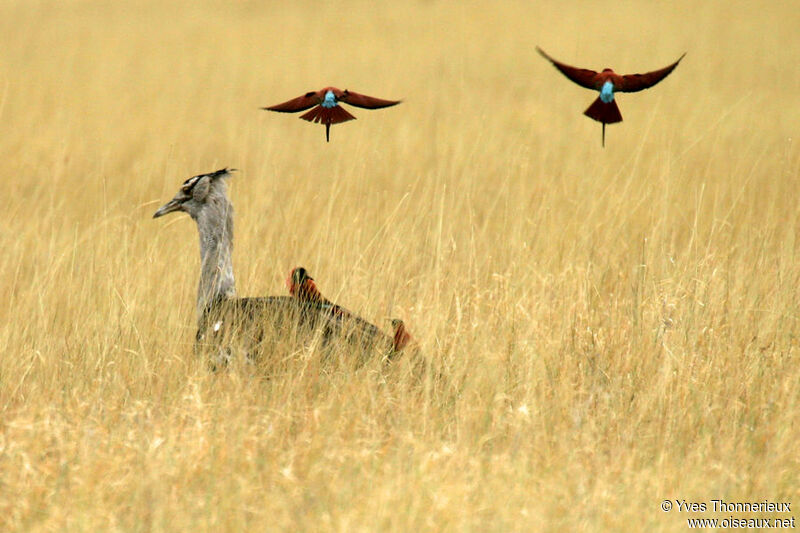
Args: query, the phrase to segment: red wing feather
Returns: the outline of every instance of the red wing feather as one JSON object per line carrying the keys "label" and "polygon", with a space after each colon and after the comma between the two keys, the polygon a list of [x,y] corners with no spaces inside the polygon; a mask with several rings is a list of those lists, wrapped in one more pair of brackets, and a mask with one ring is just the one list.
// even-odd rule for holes
{"label": "red wing feather", "polygon": [[333,124],[345,122],[350,120],[354,120],[357,118],[350,113],[340,105],[337,105],[329,110],[330,112],[330,123]]}
{"label": "red wing feather", "polygon": [[322,107],[318,106],[313,108],[309,111],[298,118],[311,122],[321,122],[318,119],[318,114],[321,108]]}
{"label": "red wing feather", "polygon": [[372,109],[384,108],[398,104],[401,101],[394,101],[376,98],[345,90],[339,100],[350,105],[361,108]]}
{"label": "red wing feather", "polygon": [[315,107],[308,112],[300,116],[300,118],[314,123],[331,124],[335,124],[355,119],[355,117],[339,105],[337,105],[331,108],[327,108],[320,106]]}
{"label": "red wing feather", "polygon": [[393,340],[393,349],[398,352],[402,350],[408,345],[412,342],[413,338],[407,331],[403,322],[402,321],[397,324],[395,328],[395,332]]}
{"label": "red wing feather", "polygon": [[268,107],[261,108],[263,109],[280,112],[292,113],[306,110],[320,103],[320,99],[316,92],[309,92],[302,96],[293,99],[283,103]]}
{"label": "red wing feather", "polygon": [[685,52],[676,62],[662,69],[642,74],[622,75],[622,82],[615,89],[622,92],[637,92],[651,87],[663,80],[667,76],[676,68],[685,55]]}
{"label": "red wing feather", "polygon": [[552,63],[559,71],[572,81],[585,88],[595,90],[600,89],[596,86],[595,77],[597,76],[597,72],[587,69],[578,68],[567,65],[556,60],[545,53],[541,48],[537,47],[537,51],[546,59]]}

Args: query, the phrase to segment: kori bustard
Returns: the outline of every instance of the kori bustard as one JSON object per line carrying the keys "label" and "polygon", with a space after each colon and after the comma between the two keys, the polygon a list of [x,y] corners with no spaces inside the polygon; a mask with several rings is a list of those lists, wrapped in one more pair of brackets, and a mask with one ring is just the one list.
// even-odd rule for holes
{"label": "kori bustard", "polygon": [[233,207],[227,195],[227,180],[234,169],[225,168],[211,173],[194,176],[184,181],[174,198],[159,208],[152,217],[157,218],[173,212],[185,212],[196,222],[200,243],[201,268],[197,294],[197,308],[198,326],[195,345],[196,351],[209,348],[215,363],[225,363],[231,356],[229,341],[234,341],[245,349],[247,356],[253,356],[263,349],[262,341],[279,339],[289,333],[309,339],[320,329],[323,333],[323,340],[327,343],[343,336],[340,329],[331,324],[335,319],[326,307],[317,302],[305,301],[289,296],[237,297],[232,262],[233,240]]}
{"label": "kori bustard", "polygon": [[231,351],[224,345],[232,336],[243,343],[248,355],[254,355],[255,345],[261,342],[270,328],[286,328],[307,323],[300,307],[290,298],[278,296],[239,298],[236,293],[232,259],[233,243],[233,207],[227,195],[227,180],[234,169],[225,168],[211,173],[194,176],[184,181],[174,198],[159,208],[152,217],[157,218],[173,212],[186,212],[196,223],[199,234],[201,266],[196,305],[198,325],[195,345],[196,351],[206,346],[216,351],[215,359],[228,359]]}

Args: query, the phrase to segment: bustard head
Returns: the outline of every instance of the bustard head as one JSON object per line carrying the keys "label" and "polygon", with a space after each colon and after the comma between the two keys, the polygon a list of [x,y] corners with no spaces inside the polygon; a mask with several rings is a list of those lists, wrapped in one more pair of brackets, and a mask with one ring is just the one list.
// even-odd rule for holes
{"label": "bustard head", "polygon": [[154,213],[153,218],[157,218],[172,212],[179,211],[188,213],[196,221],[200,212],[208,205],[215,201],[227,198],[225,180],[234,169],[225,168],[211,173],[193,176],[185,181],[174,198],[162,206]]}

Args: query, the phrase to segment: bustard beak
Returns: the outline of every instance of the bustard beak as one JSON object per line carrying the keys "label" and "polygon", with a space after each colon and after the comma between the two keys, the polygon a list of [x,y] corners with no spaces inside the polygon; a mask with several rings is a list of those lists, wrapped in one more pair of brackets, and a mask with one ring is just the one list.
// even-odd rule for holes
{"label": "bustard beak", "polygon": [[153,218],[158,218],[162,216],[172,212],[181,210],[182,203],[175,198],[162,206],[154,213]]}

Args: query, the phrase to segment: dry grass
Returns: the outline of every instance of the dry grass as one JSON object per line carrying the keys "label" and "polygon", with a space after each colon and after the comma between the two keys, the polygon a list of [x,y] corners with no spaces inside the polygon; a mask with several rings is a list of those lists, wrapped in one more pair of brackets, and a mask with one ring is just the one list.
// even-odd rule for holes
{"label": "dry grass", "polygon": [[[0,6],[0,155],[5,171],[0,237],[0,529],[43,531],[305,530],[310,531],[684,531],[686,514],[659,511],[662,498],[792,501],[800,507],[798,322],[800,273],[797,128],[800,123],[799,14],[792,1],[759,9],[746,2],[504,2],[403,2],[383,6],[359,0],[344,3],[176,2],[3,2]],[[425,363],[442,375],[417,385],[406,371],[321,363],[315,350],[286,348],[278,376],[238,369],[213,376],[192,354],[194,294],[199,266],[195,227],[187,217],[149,218],[186,177],[228,165],[243,169],[231,182],[237,215],[235,265],[241,295],[284,293],[283,279],[291,266],[307,266],[325,292],[369,319],[403,316],[424,348]],[[674,74],[653,91],[618,98],[626,122],[607,129],[607,148],[600,148],[600,127],[580,114],[595,96],[569,83],[535,53],[536,43],[564,62],[629,71],[658,68],[689,52]],[[335,127],[328,145],[322,127],[256,109],[329,84],[406,102],[382,111],[356,110],[357,121]]]}

